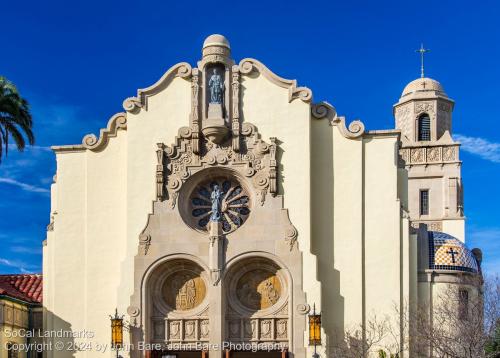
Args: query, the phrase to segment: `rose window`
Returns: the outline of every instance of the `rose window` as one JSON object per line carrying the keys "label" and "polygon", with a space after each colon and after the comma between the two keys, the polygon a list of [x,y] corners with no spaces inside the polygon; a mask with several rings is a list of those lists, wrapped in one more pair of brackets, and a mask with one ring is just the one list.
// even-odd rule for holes
{"label": "rose window", "polygon": [[220,212],[220,220],[222,227],[224,233],[228,233],[233,231],[242,225],[246,220],[250,213],[250,201],[249,196],[244,187],[235,180],[224,178],[213,179],[199,185],[192,194],[190,200],[192,208],[191,214],[195,221],[198,228],[204,230],[208,230],[208,224],[212,215],[212,193],[216,187],[221,191]]}

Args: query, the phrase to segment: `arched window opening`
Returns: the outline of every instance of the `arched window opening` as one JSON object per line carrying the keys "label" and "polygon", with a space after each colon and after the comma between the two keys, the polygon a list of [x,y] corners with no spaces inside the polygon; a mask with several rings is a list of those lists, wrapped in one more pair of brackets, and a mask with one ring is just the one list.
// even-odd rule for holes
{"label": "arched window opening", "polygon": [[431,139],[430,118],[428,114],[424,113],[419,117],[418,122],[418,140],[421,141],[430,141]]}

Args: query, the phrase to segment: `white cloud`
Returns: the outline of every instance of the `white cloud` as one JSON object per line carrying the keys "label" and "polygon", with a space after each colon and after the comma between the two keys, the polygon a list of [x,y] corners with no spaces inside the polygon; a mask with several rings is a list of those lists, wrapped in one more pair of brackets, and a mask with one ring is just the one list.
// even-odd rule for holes
{"label": "white cloud", "polygon": [[24,254],[42,254],[42,248],[40,243],[40,246],[15,246],[10,247],[10,251],[12,252]]}
{"label": "white cloud", "polygon": [[454,139],[458,141],[462,144],[461,149],[465,151],[478,156],[485,160],[487,160],[496,163],[500,163],[500,143],[491,142],[486,139],[478,137],[471,137],[459,134],[454,135]]}
{"label": "white cloud", "polygon": [[[27,264],[27,263],[21,261],[17,261],[9,260],[4,258],[0,258],[0,266],[5,266],[14,268],[18,269],[21,273],[33,273],[39,271],[38,268]],[[30,268],[34,269],[36,270],[30,270]]]}
{"label": "white cloud", "polygon": [[30,192],[45,194],[49,194],[50,190],[40,187],[25,183],[19,181],[14,179],[8,178],[4,178],[0,177],[0,183],[3,183],[13,185],[19,187],[23,190]]}

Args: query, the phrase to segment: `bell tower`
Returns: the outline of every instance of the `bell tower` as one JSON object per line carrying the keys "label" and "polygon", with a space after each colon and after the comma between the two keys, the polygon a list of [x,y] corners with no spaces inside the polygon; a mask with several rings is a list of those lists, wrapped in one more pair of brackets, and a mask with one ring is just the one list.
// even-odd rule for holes
{"label": "bell tower", "polygon": [[427,224],[429,230],[448,233],[464,241],[464,224],[461,167],[461,162],[459,158],[459,143],[453,141],[451,136],[452,126],[452,113],[454,106],[454,101],[447,96],[442,85],[438,81],[424,76],[422,70],[422,77],[411,82],[405,87],[399,100],[393,107],[393,112],[395,119],[395,127],[401,131],[400,156],[408,172],[408,187],[410,219],[413,228],[418,228],[419,223]]}

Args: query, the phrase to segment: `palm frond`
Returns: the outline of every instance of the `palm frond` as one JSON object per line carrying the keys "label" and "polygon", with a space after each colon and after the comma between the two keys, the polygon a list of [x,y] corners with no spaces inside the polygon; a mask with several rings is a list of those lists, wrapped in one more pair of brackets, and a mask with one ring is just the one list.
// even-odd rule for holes
{"label": "palm frond", "polygon": [[5,148],[5,154],[7,157],[9,145],[9,137],[12,137],[19,151],[23,151],[26,145],[26,140],[30,145],[34,145],[35,139],[32,127],[34,126],[29,104],[19,93],[17,87],[5,77],[0,76],[0,163],[4,152],[3,148]]}

